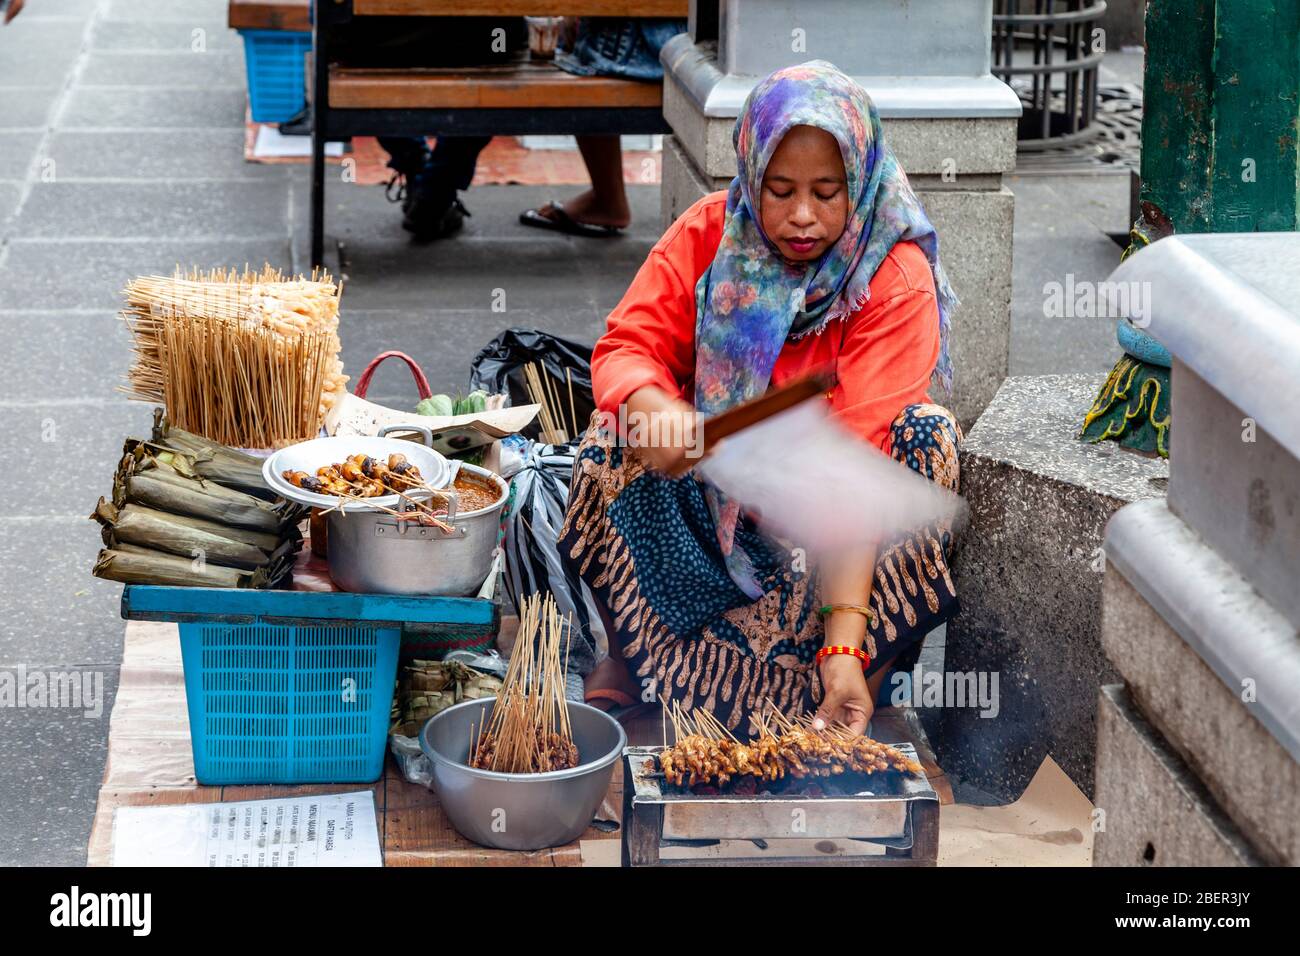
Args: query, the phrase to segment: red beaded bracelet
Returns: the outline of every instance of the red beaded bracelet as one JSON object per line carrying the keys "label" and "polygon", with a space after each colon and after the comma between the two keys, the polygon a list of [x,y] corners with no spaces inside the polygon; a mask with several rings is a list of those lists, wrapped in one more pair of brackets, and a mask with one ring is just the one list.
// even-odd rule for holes
{"label": "red beaded bracelet", "polygon": [[841,654],[856,657],[861,661],[863,670],[867,669],[871,661],[870,656],[860,648],[842,645],[825,646],[817,651],[815,661],[818,665],[826,656]]}

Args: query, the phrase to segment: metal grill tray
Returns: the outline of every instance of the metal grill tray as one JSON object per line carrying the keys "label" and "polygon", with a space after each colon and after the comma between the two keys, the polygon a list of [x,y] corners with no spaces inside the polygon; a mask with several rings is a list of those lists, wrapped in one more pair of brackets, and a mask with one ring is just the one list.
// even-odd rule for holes
{"label": "metal grill tray", "polygon": [[[910,812],[913,801],[939,801],[928,780],[893,771],[857,777],[865,788],[853,793],[833,793],[817,796],[794,793],[744,795],[728,794],[698,794],[661,787],[656,758],[662,747],[637,746],[624,749],[630,779],[634,788],[632,804],[660,804],[663,808],[662,840],[761,840],[791,837],[822,839],[911,840]],[[913,743],[890,744],[913,759],[918,759]]]}

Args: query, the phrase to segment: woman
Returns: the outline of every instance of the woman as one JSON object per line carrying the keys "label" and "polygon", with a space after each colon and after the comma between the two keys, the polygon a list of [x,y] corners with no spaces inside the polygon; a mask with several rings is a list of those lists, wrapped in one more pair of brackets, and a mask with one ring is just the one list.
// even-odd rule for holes
{"label": "woman", "polygon": [[625,661],[606,660],[588,680],[588,697],[621,700],[651,688],[660,700],[709,709],[730,728],[748,730],[747,716],[770,699],[785,712],[819,703],[817,720],[839,720],[864,733],[887,668],[956,609],[947,563],[953,539],[948,527],[928,528],[807,570],[797,550],[782,548],[714,490],[693,477],[665,477],[694,445],[695,416],[715,414],[816,369],[832,369],[837,381],[828,397],[833,414],[866,441],[955,492],[959,430],[949,413],[928,401],[931,378],[949,388],[948,315],[955,303],[938,261],[936,235],[883,136],[875,108],[863,88],[828,63],[815,61],[773,73],[752,91],[735,127],[738,174],[726,192],[709,195],[687,210],[659,240],[615,311],[593,354],[593,385],[599,409],[678,423],[660,431],[682,436],[676,443],[630,449],[593,427],[580,448],[560,547],[609,613],[608,630]]}

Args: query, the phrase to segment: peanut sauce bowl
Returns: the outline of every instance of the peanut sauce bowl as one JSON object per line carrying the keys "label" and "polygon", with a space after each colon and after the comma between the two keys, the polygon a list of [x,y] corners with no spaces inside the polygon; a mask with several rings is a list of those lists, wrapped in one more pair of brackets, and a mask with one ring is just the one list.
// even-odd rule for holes
{"label": "peanut sauce bowl", "polygon": [[459,703],[431,717],[419,734],[420,747],[433,766],[433,788],[452,826],[464,837],[483,846],[511,850],[534,850],[565,845],[579,838],[591,822],[609,788],[613,773],[628,739],[621,725],[606,713],[587,704],[568,702],[568,713],[580,764],[570,769],[534,774],[510,774],[468,766],[470,743],[489,722],[496,698],[485,698]]}

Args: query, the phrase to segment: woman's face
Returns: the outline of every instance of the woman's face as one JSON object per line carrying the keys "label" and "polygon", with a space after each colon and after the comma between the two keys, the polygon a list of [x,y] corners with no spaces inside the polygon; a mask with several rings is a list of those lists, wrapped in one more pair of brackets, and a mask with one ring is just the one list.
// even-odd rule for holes
{"label": "woman's face", "polygon": [[801,125],[793,127],[786,133],[767,166],[759,199],[761,224],[765,233],[785,258],[796,262],[811,261],[821,256],[843,234],[848,214],[848,193],[843,164],[837,142],[831,134],[819,128]]}

